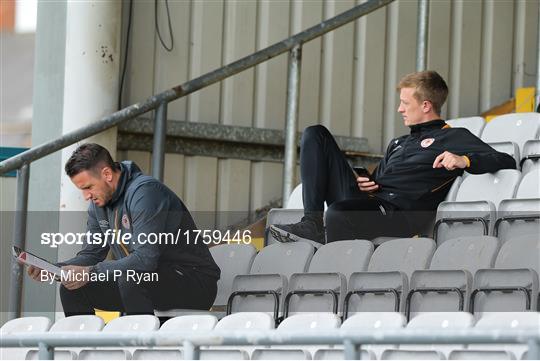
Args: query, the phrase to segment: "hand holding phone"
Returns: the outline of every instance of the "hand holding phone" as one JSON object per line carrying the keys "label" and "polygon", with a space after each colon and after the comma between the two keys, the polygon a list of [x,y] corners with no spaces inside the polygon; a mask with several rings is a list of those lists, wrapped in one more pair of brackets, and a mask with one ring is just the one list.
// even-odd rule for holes
{"label": "hand holding phone", "polygon": [[373,192],[378,190],[379,186],[373,180],[370,173],[366,168],[362,167],[354,167],[353,170],[359,189],[364,192]]}

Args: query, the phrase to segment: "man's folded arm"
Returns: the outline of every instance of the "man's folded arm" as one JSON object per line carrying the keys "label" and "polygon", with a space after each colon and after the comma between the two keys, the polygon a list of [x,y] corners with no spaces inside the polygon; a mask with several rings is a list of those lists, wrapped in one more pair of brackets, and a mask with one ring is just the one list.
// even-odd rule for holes
{"label": "man's folded arm", "polygon": [[516,169],[516,162],[513,157],[506,153],[498,152],[493,149],[493,152],[485,153],[469,153],[465,155],[469,159],[470,165],[466,169],[469,173],[473,174],[492,173],[497,171],[501,169]]}

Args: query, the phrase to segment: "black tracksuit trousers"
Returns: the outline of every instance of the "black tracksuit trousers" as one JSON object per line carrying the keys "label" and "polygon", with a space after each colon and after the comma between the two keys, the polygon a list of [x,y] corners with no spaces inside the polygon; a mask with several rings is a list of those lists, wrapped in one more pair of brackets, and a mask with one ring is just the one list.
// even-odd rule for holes
{"label": "black tracksuit trousers", "polygon": [[94,309],[110,311],[117,311],[128,314],[154,314],[154,309],[162,310],[181,309],[208,310],[213,304],[217,291],[217,279],[201,273],[193,267],[180,267],[169,264],[161,264],[157,270],[159,281],[151,281],[138,283],[123,276],[115,279],[111,274],[107,281],[91,282],[76,290],[68,290],[64,286],[60,286],[60,296],[64,312],[66,316],[86,314],[94,314]]}
{"label": "black tracksuit trousers", "polygon": [[325,200],[328,206],[325,218],[327,243],[340,240],[365,239],[370,240],[376,237],[381,236],[412,237],[413,233],[406,214],[398,209],[393,205],[368,193],[360,191],[354,175],[348,162],[331,134],[324,126],[318,125],[306,128],[302,136],[300,161],[304,208],[306,215],[323,213]]}

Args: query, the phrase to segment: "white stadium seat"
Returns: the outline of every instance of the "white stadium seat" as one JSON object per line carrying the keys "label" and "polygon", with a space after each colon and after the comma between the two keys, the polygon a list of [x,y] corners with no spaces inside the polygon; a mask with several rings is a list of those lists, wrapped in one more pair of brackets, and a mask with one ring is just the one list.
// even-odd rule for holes
{"label": "white stadium seat", "polygon": [[286,315],[296,312],[334,312],[334,307],[336,313],[340,312],[347,289],[347,281],[352,273],[366,270],[374,248],[371,242],[364,240],[352,240],[332,242],[319,248],[311,260],[307,273],[295,273],[290,277],[287,297],[285,301]]}
{"label": "white stadium seat", "polygon": [[[0,336],[9,335],[17,333],[38,332],[43,332],[48,331],[51,325],[50,319],[46,317],[23,317],[7,321],[0,329]],[[24,359],[30,350],[29,348],[0,348],[0,360],[9,359]]]}
{"label": "white stadium seat", "polygon": [[446,120],[446,123],[450,125],[453,128],[464,128],[468,129],[471,133],[480,138],[483,130],[486,124],[484,118],[479,116],[472,117],[468,117]]}
{"label": "white stadium seat", "polygon": [[383,243],[375,250],[368,266],[367,272],[358,272],[351,275],[348,287],[348,296],[346,302],[347,314],[358,312],[383,312],[398,311],[403,309],[405,297],[408,291],[408,279],[414,270],[427,269],[435,250],[435,242],[429,238],[400,238]]}
{"label": "white stadium seat", "polygon": [[238,244],[222,244],[210,248],[210,252],[217,265],[221,268],[221,275],[218,281],[218,289],[215,301],[214,302],[214,306],[225,306],[231,292],[233,280],[236,275],[248,274],[250,270],[257,251],[252,245]]}
{"label": "white stadium seat", "polygon": [[472,283],[472,277],[479,268],[492,268],[499,248],[499,242],[497,238],[489,236],[479,236],[477,237],[465,237],[448,240],[440,245],[435,251],[428,270],[418,270],[413,273],[410,280],[410,288],[406,304],[406,315],[422,312],[460,311],[467,310],[469,296]]}

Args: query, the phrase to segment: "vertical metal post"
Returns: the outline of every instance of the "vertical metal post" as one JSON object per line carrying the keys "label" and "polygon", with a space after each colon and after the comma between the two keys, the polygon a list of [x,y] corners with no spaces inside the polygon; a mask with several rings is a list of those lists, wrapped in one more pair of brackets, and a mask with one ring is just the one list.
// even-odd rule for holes
{"label": "vertical metal post", "polygon": [[286,116],[285,139],[284,164],[283,177],[283,192],[282,194],[283,204],[284,208],[293,189],[297,159],[297,147],[296,140],[298,125],[299,102],[302,48],[298,45],[291,49],[289,53],[287,92],[287,105]]}
{"label": "vertical metal post", "polygon": [[540,113],[540,6],[538,7],[537,36],[537,69],[536,73],[537,75],[536,96],[537,94],[536,101],[536,111]]}
{"label": "vertical metal post", "polygon": [[199,346],[195,346],[191,341],[184,341],[183,344],[183,349],[184,359],[187,360],[199,360],[200,358]]}
{"label": "vertical metal post", "polygon": [[539,360],[540,358],[540,340],[536,338],[537,339],[530,339],[528,342],[528,353],[527,358],[530,360]]}
{"label": "vertical metal post", "polygon": [[[13,234],[13,240],[12,245],[25,250],[26,236],[26,232],[28,205],[28,196],[30,168],[28,164],[24,164],[17,172],[17,187],[16,189],[17,195]],[[9,296],[9,309],[8,318],[12,319],[20,317],[21,309],[22,284],[23,280],[22,266],[12,257],[11,266],[10,291]]]}
{"label": "vertical metal post", "polygon": [[41,360],[53,360],[54,358],[54,348],[42,342],[37,343],[39,347],[38,354],[38,358]]}
{"label": "vertical metal post", "polygon": [[167,108],[168,104],[164,102],[159,105],[156,111],[155,117],[154,136],[153,140],[152,163],[152,176],[158,180],[163,181],[164,169],[165,143],[166,139],[167,125]]}
{"label": "vertical metal post", "polygon": [[360,346],[355,344],[349,339],[346,339],[342,342],[344,342],[344,359],[347,360],[360,360],[361,356],[360,351]]}
{"label": "vertical metal post", "polygon": [[417,39],[416,60],[416,71],[422,71],[426,70],[427,66],[427,53],[428,37],[429,15],[429,0],[419,0],[418,5]]}

